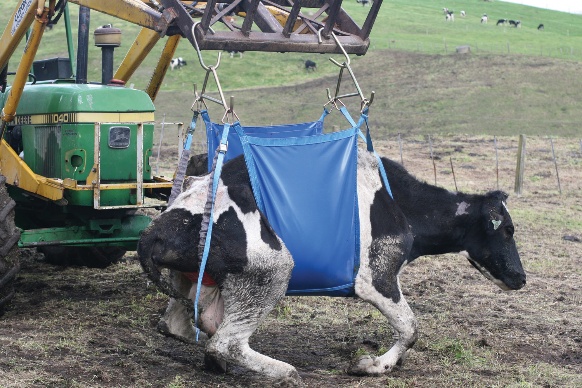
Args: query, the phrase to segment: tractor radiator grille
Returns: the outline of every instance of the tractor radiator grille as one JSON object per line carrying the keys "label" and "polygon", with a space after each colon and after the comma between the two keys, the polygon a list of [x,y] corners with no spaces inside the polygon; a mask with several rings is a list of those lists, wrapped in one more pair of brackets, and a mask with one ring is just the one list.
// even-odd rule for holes
{"label": "tractor radiator grille", "polygon": [[35,132],[35,172],[46,177],[56,178],[60,178],[61,172],[61,126],[37,126]]}

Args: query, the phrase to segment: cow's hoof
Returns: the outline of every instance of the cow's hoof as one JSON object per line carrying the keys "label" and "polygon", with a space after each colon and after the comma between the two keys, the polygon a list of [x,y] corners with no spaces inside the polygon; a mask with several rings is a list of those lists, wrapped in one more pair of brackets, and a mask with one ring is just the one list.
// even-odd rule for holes
{"label": "cow's hoof", "polygon": [[304,385],[297,371],[295,369],[291,374],[282,378],[276,379],[271,386],[283,388],[290,387],[304,387]]}
{"label": "cow's hoof", "polygon": [[196,337],[194,330],[178,332],[176,330],[172,330],[168,324],[164,319],[160,319],[157,326],[158,331],[162,334],[166,336],[174,338],[186,343],[191,344],[201,343],[203,344],[207,341],[208,337],[204,332],[200,332],[198,340],[197,342]]}
{"label": "cow's hoof", "polygon": [[360,376],[380,375],[388,371],[387,369],[383,368],[377,358],[366,355],[360,357],[352,362],[352,363],[348,369],[348,374]]}
{"label": "cow's hoof", "polygon": [[405,365],[404,364],[405,362],[409,355],[410,355],[411,349],[409,349],[405,352],[404,352],[398,361],[396,365],[399,366]]}
{"label": "cow's hoof", "polygon": [[214,357],[207,354],[205,354],[204,359],[205,369],[208,371],[216,373],[226,373],[227,371],[227,365],[226,361],[220,360]]}

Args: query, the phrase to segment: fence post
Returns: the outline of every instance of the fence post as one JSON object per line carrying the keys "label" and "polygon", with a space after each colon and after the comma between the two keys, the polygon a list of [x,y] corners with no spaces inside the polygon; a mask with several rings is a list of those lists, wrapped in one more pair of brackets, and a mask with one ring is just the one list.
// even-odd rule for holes
{"label": "fence post", "polygon": [[180,122],[178,124],[178,159],[182,158],[181,157],[181,154],[183,150],[184,142],[183,124],[184,123]]}
{"label": "fence post", "polygon": [[430,149],[430,156],[432,161],[434,174],[435,184],[436,185],[437,185],[437,181],[436,166],[433,155],[433,152],[432,141],[429,133],[428,137]]}
{"label": "fence post", "polygon": [[517,195],[521,195],[522,191],[524,172],[525,165],[526,147],[526,139],[525,135],[521,134],[519,138],[518,152],[517,159],[517,163],[515,179],[515,192]]}
{"label": "fence post", "polygon": [[453,164],[452,158],[450,155],[450,164],[453,177],[455,186],[455,191],[458,192],[458,190],[456,178],[454,169]]}
{"label": "fence post", "polygon": [[494,146],[495,150],[496,168],[496,178],[497,190],[499,190],[499,170],[498,153],[497,140],[495,135],[494,138]]}
{"label": "fence post", "polygon": [[[402,145],[401,135],[402,134],[398,133],[398,137],[399,147],[400,157],[401,165],[404,166],[403,160]],[[581,141],[581,151],[582,149],[582,139]]]}
{"label": "fence post", "polygon": [[161,148],[164,134],[165,121],[166,115],[164,112],[161,128],[161,132],[158,147],[157,153],[156,164],[155,174],[158,175],[159,169],[159,164]]}
{"label": "fence post", "polygon": [[553,159],[556,173],[558,186],[559,192],[561,196],[562,193],[560,181],[557,163],[555,154],[554,149],[553,139],[550,137],[551,146],[552,154]]}

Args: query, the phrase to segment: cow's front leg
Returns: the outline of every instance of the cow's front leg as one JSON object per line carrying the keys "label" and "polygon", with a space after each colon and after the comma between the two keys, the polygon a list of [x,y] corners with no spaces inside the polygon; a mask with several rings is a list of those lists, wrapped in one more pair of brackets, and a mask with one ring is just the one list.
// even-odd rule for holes
{"label": "cow's front leg", "polygon": [[417,322],[412,311],[408,305],[399,289],[398,294],[399,298],[395,301],[391,298],[386,298],[382,294],[373,292],[362,294],[358,293],[358,296],[374,305],[386,318],[398,335],[398,339],[389,351],[384,354],[377,357],[366,356],[362,356],[352,364],[349,370],[350,374],[363,375],[379,375],[390,371],[399,361],[403,361],[406,356],[407,352],[413,345],[417,338]]}
{"label": "cow's front leg", "polygon": [[249,347],[249,338],[278,302],[284,297],[293,265],[294,264],[289,254],[283,256],[273,256],[264,261],[258,266],[250,266],[241,273],[228,275],[222,285],[222,294],[224,301],[224,319],[216,332],[209,340],[206,347],[206,357],[210,359],[238,365],[247,368],[270,378],[283,385],[298,385],[302,383],[295,368],[288,364],[259,353]]}
{"label": "cow's front leg", "polygon": [[389,323],[397,333],[398,339],[389,351],[382,355],[377,357],[364,356],[357,360],[350,368],[350,373],[361,375],[376,375],[388,372],[401,360],[406,356],[406,352],[410,349],[417,339],[417,322],[401,291],[398,276],[407,255],[409,244],[409,239],[403,238],[392,238],[386,237],[378,239],[371,243],[369,256],[362,261],[356,280],[355,291],[359,297],[375,306],[387,318]]}
{"label": "cow's front leg", "polygon": [[[192,317],[184,304],[171,297],[163,316],[158,323],[158,329],[162,334],[167,335],[188,343],[192,343],[196,342],[196,336],[192,324]],[[180,272],[171,270],[170,279],[171,284],[180,294],[186,298],[192,298],[191,292],[195,292],[195,284]]]}
{"label": "cow's front leg", "polygon": [[[192,323],[192,317],[191,313],[182,302],[176,300],[171,298],[164,314],[158,323],[158,327],[159,331],[166,335],[171,336],[188,343],[196,342],[196,335]],[[222,321],[224,312],[224,303],[219,290],[218,286],[203,286],[201,288],[201,294],[199,300],[199,320],[198,325],[202,332],[209,336],[214,334]],[[194,302],[196,293],[196,283],[191,281],[188,277],[177,271],[171,271],[171,283],[180,294]],[[205,335],[201,334],[198,339],[205,339]]]}

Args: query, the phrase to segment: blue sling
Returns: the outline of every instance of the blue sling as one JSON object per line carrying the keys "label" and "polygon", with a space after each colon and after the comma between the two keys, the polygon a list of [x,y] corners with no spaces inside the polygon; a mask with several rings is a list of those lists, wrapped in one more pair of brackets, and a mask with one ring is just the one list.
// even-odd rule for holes
{"label": "blue sling", "polygon": [[[266,216],[274,230],[282,239],[294,258],[295,265],[287,291],[287,295],[311,295],[348,296],[353,294],[354,280],[359,264],[359,224],[357,194],[357,136],[363,136],[359,129],[367,116],[362,115],[357,124],[346,111],[342,112],[352,127],[344,131],[322,134],[324,117],[330,112],[325,111],[317,122],[261,127],[241,127],[239,123],[234,124],[228,136],[229,142],[225,160],[244,154],[257,206]],[[206,111],[201,114],[206,126],[209,147],[208,154],[210,162],[222,134],[223,125],[211,122]]]}

